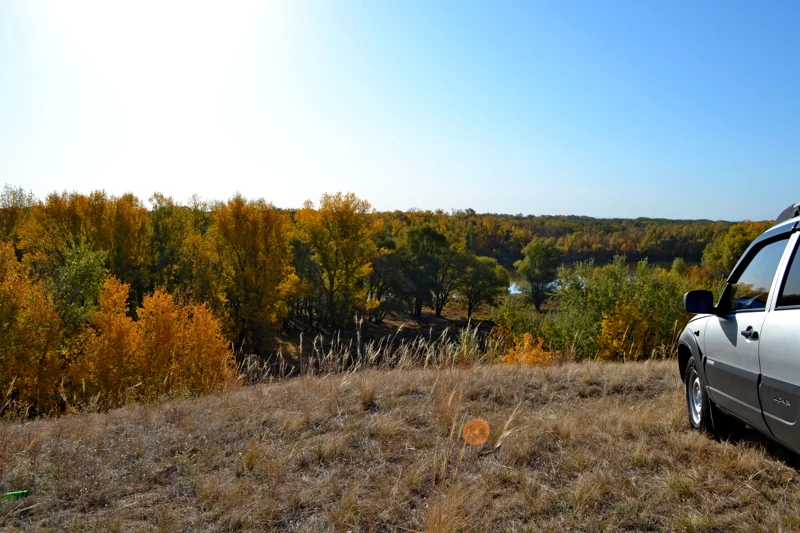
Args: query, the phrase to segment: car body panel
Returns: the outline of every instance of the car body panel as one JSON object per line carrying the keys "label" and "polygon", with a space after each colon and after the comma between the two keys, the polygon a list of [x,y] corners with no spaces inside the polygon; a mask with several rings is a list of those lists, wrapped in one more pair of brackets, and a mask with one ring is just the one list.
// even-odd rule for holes
{"label": "car body panel", "polygon": [[[780,254],[769,283],[763,287],[768,290],[768,296],[763,309],[741,309],[718,316],[709,317],[702,341],[707,360],[706,371],[709,396],[720,407],[742,419],[752,426],[764,431],[769,431],[762,413],[759,386],[761,375],[759,349],[762,337],[762,326],[775,297],[776,288],[790,247],[785,228],[777,228],[781,231],[767,231],[752,243],[737,264],[729,279],[729,285],[736,282],[757,255],[769,245]],[[760,337],[751,339],[743,336],[746,329],[758,333]],[[777,243],[783,243],[781,248]]]}
{"label": "car body panel", "polygon": [[[699,315],[690,320],[678,340],[684,352],[679,364],[686,366],[686,353],[690,352],[707,387],[709,399],[723,411],[733,415],[800,454],[800,305],[776,310],[776,303],[794,255],[798,247],[800,219],[794,218],[775,225],[753,241],[739,260],[730,275],[729,283],[737,281],[759,250],[769,243],[791,236],[788,240],[773,278],[765,308],[740,310],[714,315]],[[747,339],[741,333],[749,327],[759,333],[758,339]],[[718,310],[723,307],[722,299],[717,305]]]}
{"label": "car body panel", "polygon": [[703,341],[704,351],[707,359],[705,368],[709,395],[716,404],[762,430],[767,430],[761,411],[758,389],[760,370],[758,349],[760,340],[748,340],[741,336],[740,332],[750,327],[759,332],[767,312],[750,312],[732,314],[721,317],[708,318]]}
{"label": "car body panel", "polygon": [[[759,354],[762,374],[759,393],[765,421],[774,436],[796,450],[800,449],[800,425],[798,421],[800,414],[800,309],[788,308],[776,308],[775,301],[764,322]],[[789,251],[785,256],[780,269],[780,282],[776,288],[776,293],[780,291],[784,279],[787,275],[792,256],[797,253],[797,244],[800,236],[796,233],[790,242]]]}

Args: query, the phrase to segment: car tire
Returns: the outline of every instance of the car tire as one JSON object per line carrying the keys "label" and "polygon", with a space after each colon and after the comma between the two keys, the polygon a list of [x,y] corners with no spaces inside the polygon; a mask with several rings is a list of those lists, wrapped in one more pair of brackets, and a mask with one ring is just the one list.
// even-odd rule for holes
{"label": "car tire", "polygon": [[706,389],[706,385],[697,370],[695,361],[692,357],[687,364],[685,376],[685,386],[687,410],[690,424],[693,428],[705,431],[713,431],[713,424],[711,412],[711,406]]}

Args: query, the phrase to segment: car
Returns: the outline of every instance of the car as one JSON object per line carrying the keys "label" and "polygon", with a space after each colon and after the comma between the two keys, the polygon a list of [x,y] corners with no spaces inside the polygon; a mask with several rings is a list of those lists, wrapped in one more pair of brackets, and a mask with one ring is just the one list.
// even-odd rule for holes
{"label": "car", "polygon": [[681,378],[685,385],[686,403],[691,427],[718,432],[728,432],[735,421],[746,424],[800,454],[800,293],[800,202],[782,211],[774,225],[754,240],[744,252],[729,276],[723,293],[715,305],[711,291],[695,290],[684,294],[684,305],[687,312],[694,314],[678,338],[678,362]]}

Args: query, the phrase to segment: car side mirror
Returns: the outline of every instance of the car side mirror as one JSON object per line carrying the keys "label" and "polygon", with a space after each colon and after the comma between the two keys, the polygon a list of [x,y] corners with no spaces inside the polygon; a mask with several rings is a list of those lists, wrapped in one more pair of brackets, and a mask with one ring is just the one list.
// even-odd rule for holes
{"label": "car side mirror", "polygon": [[713,302],[713,295],[711,291],[705,290],[693,290],[684,294],[684,308],[688,313],[697,314],[713,314],[715,310]]}

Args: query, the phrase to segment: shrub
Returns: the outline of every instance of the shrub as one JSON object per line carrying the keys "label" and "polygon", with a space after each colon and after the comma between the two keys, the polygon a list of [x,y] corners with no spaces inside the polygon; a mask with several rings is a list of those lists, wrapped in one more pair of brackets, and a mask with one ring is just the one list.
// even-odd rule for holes
{"label": "shrub", "polygon": [[569,357],[615,359],[649,357],[663,347],[670,348],[689,317],[683,309],[682,294],[691,289],[712,289],[718,297],[724,284],[710,268],[694,266],[685,269],[678,263],[670,271],[641,260],[634,268],[627,264],[624,256],[618,256],[609,264],[599,267],[591,261],[576,264],[571,268],[562,267],[559,271],[553,298],[555,311],[544,314],[535,312],[533,308],[518,299],[508,298],[496,311],[493,317],[499,327],[520,338],[528,331],[533,338],[541,339],[543,350],[558,351]]}
{"label": "shrub", "polygon": [[526,332],[521,339],[517,337],[514,338],[514,347],[507,351],[504,358],[504,363],[509,364],[519,364],[535,366],[548,366],[553,363],[554,354],[548,351],[543,348],[543,339],[539,338],[535,339],[530,333]]}
{"label": "shrub", "polygon": [[233,357],[222,332],[222,327],[206,305],[177,305],[171,294],[158,290],[144,297],[136,322],[126,315],[128,286],[110,276],[101,292],[99,308],[92,316],[84,334],[83,352],[76,363],[74,374],[78,398],[101,394],[105,405],[117,405],[131,399],[148,400],[185,394],[198,394],[219,389],[234,377]]}
{"label": "shrub", "polygon": [[139,340],[135,322],[126,314],[129,286],[109,275],[100,293],[97,310],[92,314],[81,336],[80,347],[76,349],[75,362],[72,367],[73,400],[82,401],[101,395],[105,404],[116,405],[122,401],[124,392],[138,384],[138,364],[137,357]]}

